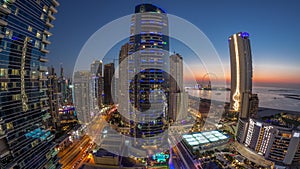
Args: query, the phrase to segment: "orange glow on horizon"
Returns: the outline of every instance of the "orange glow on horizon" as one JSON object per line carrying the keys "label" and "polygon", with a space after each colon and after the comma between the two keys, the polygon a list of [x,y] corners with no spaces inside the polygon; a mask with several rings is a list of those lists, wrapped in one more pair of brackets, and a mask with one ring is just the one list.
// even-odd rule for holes
{"label": "orange glow on horizon", "polygon": [[[253,70],[253,83],[266,83],[273,84],[271,83],[282,84],[299,84],[300,87],[300,81],[299,68],[297,67],[290,67],[277,64],[265,64],[263,65],[254,65]],[[198,82],[202,82],[202,78],[207,73],[199,68],[198,70],[192,69],[193,74],[195,75],[190,74],[192,73],[184,72],[184,81],[190,82],[194,82],[198,79]],[[218,76],[217,81],[226,81],[227,84],[230,84],[230,75],[231,77],[230,70],[230,65],[226,65],[224,68],[225,74],[225,78],[219,78],[223,76]],[[200,72],[202,73],[197,73]]]}
{"label": "orange glow on horizon", "polygon": [[[275,75],[261,76],[257,76],[253,77],[253,83],[274,83],[291,84],[299,84],[300,86],[300,78],[298,77],[291,76],[279,77]],[[184,81],[192,82],[195,81],[202,82],[202,79],[203,75],[197,75],[194,80],[194,77],[185,76],[184,79]],[[226,75],[226,79],[218,79],[218,81],[226,81],[226,83],[230,83],[231,77],[230,79],[230,75]]]}

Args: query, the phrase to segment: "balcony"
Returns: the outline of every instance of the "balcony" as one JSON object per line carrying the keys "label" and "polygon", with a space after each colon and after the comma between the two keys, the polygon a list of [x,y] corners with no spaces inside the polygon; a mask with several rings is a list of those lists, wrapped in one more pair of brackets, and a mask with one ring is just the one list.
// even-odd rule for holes
{"label": "balcony", "polygon": [[44,63],[49,61],[47,58],[41,57],[40,56],[39,61]]}
{"label": "balcony", "polygon": [[5,14],[10,14],[11,12],[11,10],[2,6],[0,6],[0,11]]}
{"label": "balcony", "polygon": [[48,28],[53,28],[55,26],[48,21],[46,21],[46,26],[50,27]]}
{"label": "balcony", "polygon": [[49,99],[49,97],[43,97],[39,99],[42,101],[50,100]]}
{"label": "balcony", "polygon": [[49,9],[54,13],[54,14],[58,12],[52,5]]}
{"label": "balcony", "polygon": [[47,113],[43,115],[42,119],[45,121],[50,118],[51,118],[51,117],[50,113]]}
{"label": "balcony", "polygon": [[47,50],[43,48],[40,50],[40,51],[47,54],[49,53],[49,50]]}
{"label": "balcony", "polygon": [[39,66],[39,71],[43,72],[47,72],[48,70],[47,66]]}
{"label": "balcony", "polygon": [[46,30],[44,30],[44,33],[48,35],[48,36],[52,36],[52,33]]}
{"label": "balcony", "polygon": [[48,18],[51,20],[55,20],[56,19],[52,14],[48,14]]}
{"label": "balcony", "polygon": [[46,76],[39,76],[39,80],[42,81],[47,81],[48,80]]}
{"label": "balcony", "polygon": [[0,20],[0,26],[7,26],[8,23],[5,21],[1,19]]}
{"label": "balcony", "polygon": [[45,111],[50,109],[50,107],[49,106],[45,106],[41,108],[41,111]]}
{"label": "balcony", "polygon": [[60,5],[58,1],[54,0],[52,0],[52,4],[56,7]]}
{"label": "balcony", "polygon": [[43,38],[42,43],[49,44],[50,44],[52,43],[45,38]]}

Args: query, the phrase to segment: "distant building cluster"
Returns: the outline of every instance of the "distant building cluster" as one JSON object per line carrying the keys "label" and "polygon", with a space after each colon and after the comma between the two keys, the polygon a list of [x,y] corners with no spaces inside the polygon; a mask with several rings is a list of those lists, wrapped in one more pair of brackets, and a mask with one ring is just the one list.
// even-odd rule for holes
{"label": "distant building cluster", "polygon": [[64,77],[63,69],[61,66],[60,75],[60,76],[57,75],[53,67],[48,68],[47,77],[47,82],[48,90],[47,92],[49,99],[50,112],[52,117],[51,120],[52,127],[57,131],[67,131],[77,125],[77,116],[74,105],[73,104],[73,87],[71,79]]}

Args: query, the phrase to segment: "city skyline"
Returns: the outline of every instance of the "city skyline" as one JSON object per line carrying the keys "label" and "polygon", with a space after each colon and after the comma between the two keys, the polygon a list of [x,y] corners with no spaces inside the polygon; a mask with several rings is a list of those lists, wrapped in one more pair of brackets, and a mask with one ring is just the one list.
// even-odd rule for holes
{"label": "city skyline", "polygon": [[252,168],[297,169],[300,165],[300,90],[298,32],[300,25],[297,13],[300,6],[300,2],[293,0],[288,4],[278,1],[266,0],[262,2],[256,0],[252,2],[232,0],[228,1],[214,0],[206,2],[176,0],[172,2],[155,0],[113,0],[107,2],[92,0],[88,3],[52,0],[0,0],[0,169],[68,169],[111,168],[160,169]]}
{"label": "city skyline", "polygon": [[[227,39],[230,35],[236,32],[243,31],[249,32],[252,40],[253,62],[253,67],[255,70],[253,73],[254,87],[262,85],[267,86],[278,86],[295,88],[299,88],[300,79],[298,74],[299,70],[296,64],[300,62],[298,56],[299,50],[296,45],[298,36],[297,31],[300,26],[296,21],[298,20],[296,8],[300,4],[296,1],[292,1],[288,4],[279,2],[268,3],[268,1],[258,5],[257,2],[248,3],[241,8],[233,1],[225,2],[206,2],[202,4],[196,2],[184,3],[179,0],[177,5],[159,1],[153,1],[153,3],[168,11],[168,13],[181,17],[188,20],[204,32],[211,41],[219,54],[225,69],[227,82],[230,78],[229,59],[229,55]],[[86,26],[84,30],[77,28],[72,28],[68,27],[75,24],[66,17],[72,15],[78,16],[75,12],[80,8],[78,2],[73,2],[69,6],[67,2],[62,2],[60,8],[64,9],[63,14],[58,14],[60,19],[55,21],[56,27],[52,30],[55,35],[51,40],[55,43],[49,47],[53,52],[49,53],[50,64],[57,65],[61,62],[65,68],[68,75],[71,76],[74,64],[81,48],[85,42],[93,33],[106,24],[115,19],[134,12],[130,7],[140,3],[139,1],[130,1],[123,5],[113,6],[112,3],[101,4],[100,2],[92,1],[91,9],[95,6],[102,10],[91,10],[84,13],[78,18],[88,17],[90,20],[82,20]],[[171,53],[174,50],[185,58],[189,57],[187,50],[175,49],[170,48]],[[238,15],[228,10],[233,7],[237,13],[241,13],[244,15]],[[118,54],[118,50],[110,52],[117,58]],[[71,48],[76,50],[60,50],[62,48]],[[110,15],[103,15],[111,10],[116,12],[110,12]],[[211,9],[217,9],[219,12],[212,12]],[[255,9],[255,14],[250,13],[252,9]],[[199,73],[200,78],[206,73]],[[270,12],[264,12],[265,8],[270,10]],[[185,8],[190,8],[189,12],[181,12],[188,10]],[[66,39],[72,43],[64,43]],[[181,10],[176,10],[180,4]],[[63,30],[70,29],[69,33]],[[97,59],[97,54],[95,54],[94,58]],[[190,64],[189,66],[198,66]],[[120,1],[119,4],[125,3]],[[295,22],[292,22],[293,18]],[[285,32],[284,34],[279,32]]]}

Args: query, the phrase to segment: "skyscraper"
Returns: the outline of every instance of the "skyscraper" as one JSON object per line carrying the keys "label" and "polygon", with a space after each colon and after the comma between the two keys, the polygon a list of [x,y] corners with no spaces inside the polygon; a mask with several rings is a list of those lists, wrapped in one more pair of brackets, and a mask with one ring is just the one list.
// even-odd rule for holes
{"label": "skyscraper", "polygon": [[251,97],[252,89],[252,58],[250,45],[249,34],[246,32],[239,32],[229,37],[230,56],[231,64],[231,85],[230,106],[231,110],[240,113],[239,116],[241,118],[249,118],[249,113],[248,109],[249,105],[249,98]]}
{"label": "skyscraper", "polygon": [[180,98],[181,100],[181,93],[183,93],[183,58],[178,54],[174,54],[170,56],[170,80],[170,91],[169,118],[173,120],[174,121],[176,121],[177,114],[180,109],[181,103]]}
{"label": "skyscraper", "polygon": [[49,68],[47,79],[48,78],[47,84],[48,88],[48,91],[47,91],[49,99],[49,105],[50,107],[49,112],[51,113],[52,119],[52,126],[56,129],[54,130],[58,131],[60,126],[59,113],[59,98],[60,96],[58,84],[58,78],[53,67]]}
{"label": "skyscraper", "polygon": [[254,114],[256,112],[253,112],[254,108],[249,107],[254,105],[254,99],[252,99],[252,59],[249,35],[247,32],[239,32],[229,37],[230,58],[231,62],[231,85],[230,106],[230,110],[239,114],[239,116],[236,134],[236,138],[238,142],[242,143],[246,140],[247,131],[249,123],[250,112]]}
{"label": "skyscraper", "polygon": [[114,87],[114,83],[113,78],[115,70],[114,65],[114,63],[104,64],[104,104],[110,105],[114,103],[113,100],[113,90],[115,89]]}
{"label": "skyscraper", "polygon": [[73,81],[74,87],[74,96],[75,105],[79,122],[82,124],[88,124],[91,120],[90,100],[90,72],[88,71],[78,71],[74,73],[74,83]]}
{"label": "skyscraper", "polygon": [[68,95],[67,97],[68,80],[64,77],[64,73],[62,65],[61,64],[60,71],[60,76],[58,78],[58,86],[59,90],[58,91],[60,92],[59,99],[59,103],[60,105],[64,105],[66,102]]}
{"label": "skyscraper", "polygon": [[53,14],[57,13],[56,7],[60,4],[55,0],[32,1],[22,0],[0,0],[0,25],[1,29],[0,34],[0,63],[0,83],[1,81],[0,95],[0,168],[39,168],[56,168],[58,160],[56,156],[57,152],[54,149],[55,145],[52,140],[54,136],[49,129],[47,121],[51,117],[49,113],[49,103],[47,93],[47,80],[46,76],[47,68],[45,64],[48,60],[45,54],[49,53],[47,46],[51,43],[48,38],[51,36],[49,29],[55,26],[50,22],[56,19]]}
{"label": "skyscraper", "polygon": [[166,72],[169,70],[169,48],[168,25],[168,19],[165,11],[157,6],[150,4],[143,4],[135,6],[135,13],[132,17],[132,21],[130,31],[129,54],[128,58],[129,88],[129,95],[131,107],[129,111],[131,122],[131,134],[136,138],[144,138],[136,141],[136,146],[147,148],[159,145],[165,141],[161,135],[164,131],[168,121],[168,90],[167,82],[169,77]]}
{"label": "skyscraper", "polygon": [[100,109],[102,106],[102,61],[96,60],[91,64],[91,71],[90,69],[91,77],[91,90],[90,88],[91,96],[91,100],[90,107],[91,105],[91,110],[95,112],[100,110]]}
{"label": "skyscraper", "polygon": [[[69,84],[70,80],[64,78],[61,72],[60,78],[57,76],[53,67],[51,67],[48,72],[47,79],[48,93],[50,109],[49,111],[52,117],[50,121],[49,119],[48,121],[57,133],[65,131],[70,128],[77,124],[77,117],[75,112],[74,109],[72,98],[72,89]],[[65,79],[63,80],[60,79]]]}
{"label": "skyscraper", "polygon": [[121,49],[119,53],[119,66],[122,62],[123,61],[128,57],[129,48],[129,46],[130,48],[129,43],[124,44],[121,48]]}
{"label": "skyscraper", "polygon": [[119,54],[119,75],[118,92],[118,96],[119,102],[118,100],[119,105],[118,108],[119,112],[121,112],[124,118],[124,120],[127,120],[128,122],[128,111],[129,106],[127,101],[123,101],[129,99],[128,94],[128,83],[129,85],[128,78],[128,61],[129,43],[127,43],[122,46],[120,51]]}

